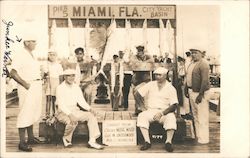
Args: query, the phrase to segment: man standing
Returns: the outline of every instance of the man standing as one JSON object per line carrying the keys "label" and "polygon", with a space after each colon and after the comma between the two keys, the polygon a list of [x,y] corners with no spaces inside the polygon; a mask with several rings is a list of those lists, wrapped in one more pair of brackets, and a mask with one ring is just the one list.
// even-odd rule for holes
{"label": "man standing", "polygon": [[[88,143],[89,147],[91,147],[97,149],[102,149],[104,148],[100,144],[96,143],[96,139],[100,136],[100,133],[97,120],[95,116],[92,114],[96,112],[86,103],[81,90],[79,86],[74,83],[76,71],[73,69],[66,69],[64,72],[65,81],[60,84],[57,88],[56,93],[57,102],[58,106],[58,112],[56,116],[59,122],[66,124],[64,135],[62,139],[65,147],[71,147],[72,145],[71,141],[73,133],[78,123],[78,121],[83,121],[81,122],[87,121],[87,124],[89,132],[89,139]],[[77,105],[86,110],[88,111],[82,111]]]}
{"label": "man standing", "polygon": [[[23,37],[24,43],[24,48],[21,52],[17,52],[13,58],[12,64],[12,68],[10,72],[10,76],[18,83],[18,89],[19,105],[20,111],[17,118],[17,126],[19,134],[20,141],[19,146],[19,150],[30,152],[32,151],[32,148],[28,145],[32,144],[36,144],[41,143],[38,138],[35,138],[33,132],[33,124],[38,121],[41,115],[42,109],[42,74],[40,70],[40,65],[38,61],[34,58],[33,51],[36,46],[36,39],[34,35],[29,34]],[[28,140],[26,143],[25,137],[25,133],[27,129]]]}
{"label": "man standing", "polygon": [[193,59],[191,63],[187,69],[186,83],[185,88],[185,96],[189,97],[189,98],[191,105],[194,118],[196,133],[198,143],[205,144],[209,142],[209,103],[208,101],[210,84],[209,81],[209,67],[208,63],[202,58],[205,56],[205,52],[197,49],[190,49],[190,50],[192,54],[192,59]]}
{"label": "man standing", "polygon": [[[133,90],[133,95],[134,93],[135,94],[138,89],[146,83],[150,81],[151,79],[150,71],[134,71],[134,73],[132,79],[132,83],[134,87]],[[137,51],[137,53],[133,58],[132,56],[131,63],[134,65],[139,65],[143,63],[144,62],[149,62],[154,63],[154,62],[153,58],[148,55],[144,54],[144,46],[138,46],[136,47]],[[135,101],[135,115],[137,116],[143,109],[144,108],[139,106],[141,105],[138,103],[138,98],[135,97],[135,95],[134,95]]]}
{"label": "man standing", "polygon": [[118,111],[118,109],[122,93],[123,83],[124,74],[123,71],[123,65],[119,58],[118,54],[114,54],[113,57],[113,61],[111,63],[111,72],[110,70],[111,78],[110,90],[111,92],[111,102],[113,111]]}
{"label": "man standing", "polygon": [[128,66],[130,55],[129,53],[128,59],[125,59],[124,57],[124,53],[123,51],[119,51],[119,57],[123,65],[124,71],[123,87],[122,90],[122,104],[124,108],[123,110],[126,111],[128,110],[128,100],[131,84],[132,77],[133,73],[133,71],[129,70]]}
{"label": "man standing", "polygon": [[186,56],[185,63],[185,72],[186,72],[188,67],[190,64],[192,60],[191,52],[187,51],[186,53],[185,51]]}
{"label": "man standing", "polygon": [[156,80],[157,81],[152,81],[148,83],[143,86],[136,92],[136,96],[145,97],[147,94],[148,104],[148,109],[145,111],[141,112],[138,116],[137,121],[137,126],[141,128],[140,129],[144,138],[145,142],[141,148],[139,149],[142,150],[146,150],[150,148],[151,146],[149,135],[149,127],[151,122],[157,121],[163,124],[164,129],[166,130],[167,138],[165,144],[165,150],[169,152],[173,151],[172,143],[172,139],[175,131],[177,127],[176,120],[176,118],[174,112],[176,110],[178,103],[177,95],[176,90],[172,85],[171,83],[166,80],[166,77],[168,70],[162,67],[158,67],[154,72]]}
{"label": "man standing", "polygon": [[76,72],[77,70],[76,79],[76,84],[80,86],[83,92],[84,97],[86,101],[89,105],[91,105],[92,97],[92,92],[91,75],[91,69],[92,71],[91,65],[90,63],[86,63],[86,60],[84,63],[84,49],[80,47],[75,49],[75,56],[77,59]]}

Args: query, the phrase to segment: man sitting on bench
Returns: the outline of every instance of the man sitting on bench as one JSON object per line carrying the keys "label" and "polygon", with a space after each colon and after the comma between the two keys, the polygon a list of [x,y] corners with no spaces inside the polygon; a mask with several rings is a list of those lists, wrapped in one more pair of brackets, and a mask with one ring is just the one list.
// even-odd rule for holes
{"label": "man sitting on bench", "polygon": [[[96,139],[100,136],[100,131],[98,125],[98,123],[96,117],[92,114],[96,112],[86,103],[81,90],[79,86],[74,83],[75,79],[75,75],[76,71],[72,69],[66,69],[63,74],[65,79],[65,81],[60,84],[57,88],[56,93],[57,102],[58,106],[58,112],[56,116],[59,122],[66,124],[66,125],[63,138],[62,137],[63,141],[65,147],[71,147],[72,143],[71,142],[73,133],[78,123],[78,121],[83,121],[81,122],[87,121],[87,124],[89,132],[89,139],[88,143],[89,147],[91,147],[97,149],[102,149],[104,148],[100,144],[96,143]],[[78,105],[88,111],[83,111],[76,105]]]}
{"label": "man sitting on bench", "polygon": [[140,129],[144,138],[145,142],[141,148],[139,149],[142,150],[146,150],[150,148],[151,146],[149,135],[149,126],[151,122],[158,121],[158,122],[163,124],[164,129],[166,130],[167,138],[165,143],[165,147],[166,151],[171,152],[173,151],[172,143],[172,139],[175,131],[177,127],[175,114],[174,113],[178,104],[178,102],[176,90],[172,85],[171,83],[166,80],[166,77],[168,70],[162,67],[158,67],[154,72],[156,80],[157,81],[151,81],[149,82],[139,89],[135,96],[139,98],[147,96],[148,102],[148,106],[146,111],[144,111],[138,115],[137,122],[137,126],[141,128]]}

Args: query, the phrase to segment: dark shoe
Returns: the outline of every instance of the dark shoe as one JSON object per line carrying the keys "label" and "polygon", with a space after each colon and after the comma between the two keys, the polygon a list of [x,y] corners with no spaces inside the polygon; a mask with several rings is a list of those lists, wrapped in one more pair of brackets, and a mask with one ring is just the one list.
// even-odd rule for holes
{"label": "dark shoe", "polygon": [[188,113],[188,114],[182,115],[180,116],[184,119],[189,120],[193,120],[193,116],[192,115]]}
{"label": "dark shoe", "polygon": [[165,150],[169,152],[173,152],[173,148],[171,143],[166,143],[165,146]]}
{"label": "dark shoe", "polygon": [[123,111],[127,111],[128,109],[129,108],[124,108]]}
{"label": "dark shoe", "polygon": [[26,144],[19,144],[18,149],[19,147],[19,150],[27,152],[32,152],[32,148],[29,146],[27,145],[29,144],[24,143]]}
{"label": "dark shoe", "polygon": [[27,144],[31,145],[36,144],[44,144],[45,142],[46,141],[42,141],[35,137],[33,139],[29,139],[27,142]]}
{"label": "dark shoe", "polygon": [[142,145],[144,146],[141,146],[140,150],[144,151],[145,150],[149,150],[147,149],[151,148],[151,144],[147,142],[146,142]]}
{"label": "dark shoe", "polygon": [[118,109],[113,109],[113,111],[118,111]]}
{"label": "dark shoe", "polygon": [[136,117],[140,114],[139,113],[143,112],[140,110],[135,110],[135,113],[132,115]]}

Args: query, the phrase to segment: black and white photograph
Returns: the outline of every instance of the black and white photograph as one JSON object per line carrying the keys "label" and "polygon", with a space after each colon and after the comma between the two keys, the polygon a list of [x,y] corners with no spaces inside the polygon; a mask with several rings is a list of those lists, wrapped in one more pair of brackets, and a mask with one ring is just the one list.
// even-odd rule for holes
{"label": "black and white photograph", "polygon": [[1,157],[114,157],[236,157],[250,157],[249,144],[249,75],[249,1],[243,1],[151,1],[63,1],[13,1],[5,0],[1,2],[1,137]]}

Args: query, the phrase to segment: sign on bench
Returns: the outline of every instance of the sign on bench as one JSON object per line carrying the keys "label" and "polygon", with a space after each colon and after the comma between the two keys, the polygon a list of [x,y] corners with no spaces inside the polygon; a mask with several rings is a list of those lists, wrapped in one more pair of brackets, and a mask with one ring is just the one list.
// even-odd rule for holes
{"label": "sign on bench", "polygon": [[111,146],[116,146],[133,145],[137,145],[136,126],[136,120],[105,120],[102,125],[103,125],[102,132],[103,140],[103,144],[105,144]]}

